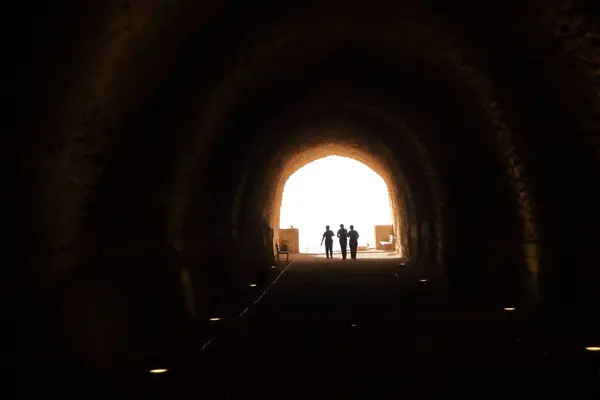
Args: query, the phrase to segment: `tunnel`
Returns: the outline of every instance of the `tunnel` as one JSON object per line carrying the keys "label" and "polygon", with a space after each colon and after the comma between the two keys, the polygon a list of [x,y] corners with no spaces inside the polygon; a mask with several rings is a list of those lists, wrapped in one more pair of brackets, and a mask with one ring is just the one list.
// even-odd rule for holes
{"label": "tunnel", "polygon": [[8,234],[15,242],[16,268],[8,271],[15,283],[7,288],[16,340],[24,350],[15,362],[27,370],[33,361],[63,366],[84,365],[93,369],[134,368],[159,354],[187,354],[212,335],[209,316],[244,304],[248,283],[268,286],[276,263],[281,198],[285,182],[295,171],[314,160],[333,155],[354,158],[377,172],[389,186],[396,238],[401,241],[408,268],[436,283],[436,290],[462,302],[526,310],[529,323],[553,332],[564,327],[566,336],[590,335],[597,321],[600,287],[598,251],[600,146],[600,9],[595,1],[534,0],[530,1],[326,1],[255,2],[163,0],[149,1],[121,0],[95,3],[60,1],[32,10],[24,5],[14,12],[27,34],[10,59],[12,100],[17,111],[8,115],[15,186],[9,192],[17,228]]}

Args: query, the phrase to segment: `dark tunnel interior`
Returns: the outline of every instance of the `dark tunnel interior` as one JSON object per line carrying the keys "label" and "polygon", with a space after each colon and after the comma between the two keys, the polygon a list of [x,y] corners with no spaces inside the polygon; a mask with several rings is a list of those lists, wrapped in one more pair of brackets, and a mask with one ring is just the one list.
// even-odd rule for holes
{"label": "dark tunnel interior", "polygon": [[103,2],[58,1],[34,7],[22,4],[13,14],[26,33],[7,63],[14,69],[8,86],[16,111],[7,116],[11,128],[8,146],[16,185],[7,192],[14,205],[15,229],[9,232],[17,261],[6,291],[19,352],[14,361],[23,371],[35,364],[108,370],[139,367],[156,354],[185,354],[211,336],[210,313],[245,303],[248,282],[269,285],[276,260],[282,190],[288,176],[309,162],[332,154],[354,158],[381,174],[391,190],[396,235],[403,244],[411,271],[429,276],[440,292],[466,302],[525,310],[527,323],[554,337],[590,337],[599,333],[600,259],[597,246],[600,213],[600,6],[594,0],[468,1],[268,1],[115,0]]}

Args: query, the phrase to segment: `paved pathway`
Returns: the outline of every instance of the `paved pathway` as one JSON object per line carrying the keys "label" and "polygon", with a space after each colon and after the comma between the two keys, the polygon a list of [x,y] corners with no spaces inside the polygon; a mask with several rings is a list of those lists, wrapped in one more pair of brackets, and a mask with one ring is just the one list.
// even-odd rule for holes
{"label": "paved pathway", "polygon": [[[198,345],[180,358],[170,359],[167,373],[154,375],[145,370],[135,376],[127,375],[116,384],[124,396],[128,389],[132,395],[149,398],[259,399],[321,398],[408,399],[498,399],[561,397],[576,399],[598,398],[598,358],[585,358],[578,354],[556,359],[524,340],[520,310],[510,311],[478,301],[451,298],[434,278],[422,276],[415,268],[396,259],[324,260],[320,258],[304,256],[293,260],[291,264],[273,268],[273,284],[248,288],[255,292],[239,310],[212,323],[213,340]],[[113,391],[105,385],[105,393]]]}
{"label": "paved pathway", "polygon": [[184,393],[199,391],[211,398],[347,398],[487,398],[513,398],[524,395],[540,397],[562,390],[571,395],[575,394],[557,370],[552,368],[543,352],[521,342],[518,336],[518,309],[513,312],[479,303],[465,304],[451,300],[434,280],[425,281],[412,267],[400,265],[398,259],[325,260],[313,257],[301,257],[281,273],[276,282],[257,303],[242,315],[239,322],[224,330],[202,353],[202,363],[183,372],[172,371],[170,377],[160,377],[170,389]]}

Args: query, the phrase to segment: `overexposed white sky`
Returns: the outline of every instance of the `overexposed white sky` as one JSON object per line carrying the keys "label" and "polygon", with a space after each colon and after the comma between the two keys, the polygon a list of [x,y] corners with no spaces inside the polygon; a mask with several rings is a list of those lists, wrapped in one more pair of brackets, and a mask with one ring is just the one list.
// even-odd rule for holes
{"label": "overexposed white sky", "polygon": [[[324,247],[320,246],[321,238],[327,224],[336,234],[342,222],[348,230],[351,223],[360,234],[359,245],[368,244],[374,248],[374,225],[393,224],[387,186],[381,177],[367,166],[353,159],[336,156],[329,156],[310,163],[295,172],[285,184],[282,201],[280,221],[280,228],[288,228],[292,225],[299,230],[300,252],[324,252]],[[339,243],[334,239],[334,251],[339,250]]]}

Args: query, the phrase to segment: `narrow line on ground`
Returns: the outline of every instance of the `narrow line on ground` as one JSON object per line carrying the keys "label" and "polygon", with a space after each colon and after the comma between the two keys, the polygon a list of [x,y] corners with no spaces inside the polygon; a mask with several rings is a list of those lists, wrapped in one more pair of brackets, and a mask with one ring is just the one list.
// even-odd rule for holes
{"label": "narrow line on ground", "polygon": [[291,266],[294,262],[298,260],[298,258],[296,258],[289,263],[277,276],[265,290],[253,303],[254,305],[258,303],[268,292],[271,288],[279,279]]}
{"label": "narrow line on ground", "polygon": [[[298,256],[297,258],[288,263],[279,273],[275,279],[271,282],[258,298],[253,302],[251,306],[247,307],[241,312],[237,315],[237,319],[241,317],[254,305],[258,304],[262,298],[266,295],[273,286],[280,278],[291,266],[294,262],[298,260]],[[215,335],[208,340],[208,341],[204,343],[200,350],[202,352],[207,348],[214,342],[218,335]]]}

